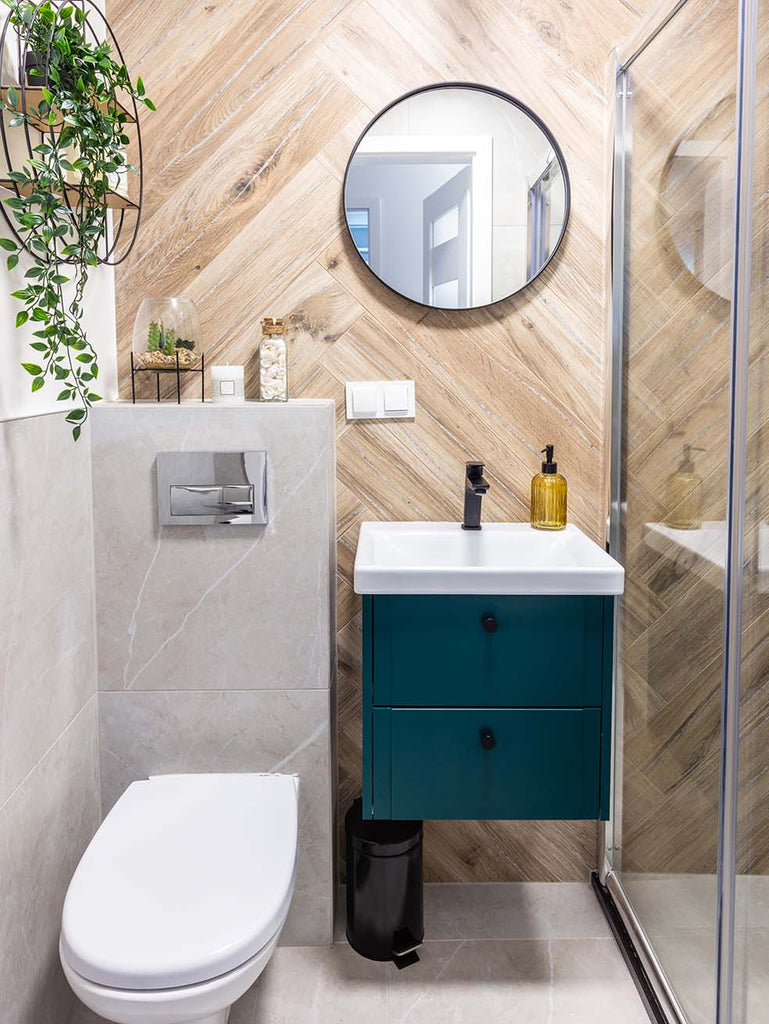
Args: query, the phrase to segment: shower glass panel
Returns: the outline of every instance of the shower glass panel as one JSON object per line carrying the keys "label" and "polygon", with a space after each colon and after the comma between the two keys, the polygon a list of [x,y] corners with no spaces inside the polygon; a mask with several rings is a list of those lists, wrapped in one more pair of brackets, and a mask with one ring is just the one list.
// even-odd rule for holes
{"label": "shower glass panel", "polygon": [[754,159],[752,209],[749,343],[748,358],[745,530],[742,608],[737,847],[736,856],[735,967],[733,991],[733,1024],[764,1024],[769,1018],[769,250],[769,60],[769,0],[758,2],[757,63],[755,90]]}
{"label": "shower glass panel", "polygon": [[717,885],[727,502],[730,446],[730,378],[735,159],[735,90],[738,68],[738,0],[688,0],[620,75],[619,144],[624,162],[616,183],[623,229],[620,345],[620,393],[615,388],[615,437],[621,437],[615,498],[615,546],[626,569],[626,588],[618,618],[617,764],[614,785],[613,835],[608,840],[612,867],[684,1018],[692,1024],[715,1022],[718,896]]}

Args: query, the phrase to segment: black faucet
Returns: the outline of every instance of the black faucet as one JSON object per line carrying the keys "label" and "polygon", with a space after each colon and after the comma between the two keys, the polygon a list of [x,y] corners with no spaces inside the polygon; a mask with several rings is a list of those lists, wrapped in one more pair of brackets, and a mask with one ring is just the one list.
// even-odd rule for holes
{"label": "black faucet", "polygon": [[464,499],[464,517],[462,528],[468,530],[481,530],[481,508],[483,495],[488,491],[490,486],[483,476],[484,464],[479,462],[466,462],[465,494]]}

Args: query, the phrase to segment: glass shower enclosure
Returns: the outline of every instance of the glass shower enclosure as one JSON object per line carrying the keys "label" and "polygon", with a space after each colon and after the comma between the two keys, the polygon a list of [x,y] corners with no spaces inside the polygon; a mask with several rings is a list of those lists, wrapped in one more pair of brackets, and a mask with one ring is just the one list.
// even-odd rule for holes
{"label": "glass shower enclosure", "polygon": [[680,1024],[758,1024],[769,1020],[769,294],[767,248],[769,216],[769,0],[671,0],[629,52],[619,52],[616,70],[612,287],[613,316],[610,550],[626,568],[626,591],[618,607],[616,646],[615,756],[611,820],[604,831],[601,879],[612,894],[654,987],[661,1019]]}

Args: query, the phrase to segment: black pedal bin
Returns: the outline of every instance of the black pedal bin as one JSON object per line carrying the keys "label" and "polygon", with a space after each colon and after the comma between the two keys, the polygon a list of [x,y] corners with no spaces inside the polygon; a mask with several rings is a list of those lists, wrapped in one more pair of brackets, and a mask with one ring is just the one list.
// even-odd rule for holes
{"label": "black pedal bin", "polygon": [[359,954],[372,960],[392,961],[400,968],[418,960],[415,950],[424,938],[423,908],[422,821],[386,821],[362,820],[362,799],[356,799],[345,817],[347,866],[346,900],[347,904],[347,940]]}

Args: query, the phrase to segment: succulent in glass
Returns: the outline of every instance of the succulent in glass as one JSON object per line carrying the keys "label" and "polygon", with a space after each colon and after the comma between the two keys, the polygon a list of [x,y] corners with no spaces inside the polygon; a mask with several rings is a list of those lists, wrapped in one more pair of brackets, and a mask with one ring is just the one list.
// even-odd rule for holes
{"label": "succulent in glass", "polygon": [[199,314],[192,300],[185,298],[150,298],[142,300],[135,322],[132,348],[135,367],[150,369],[176,369],[177,363],[181,369],[197,367],[199,363],[202,337]]}

